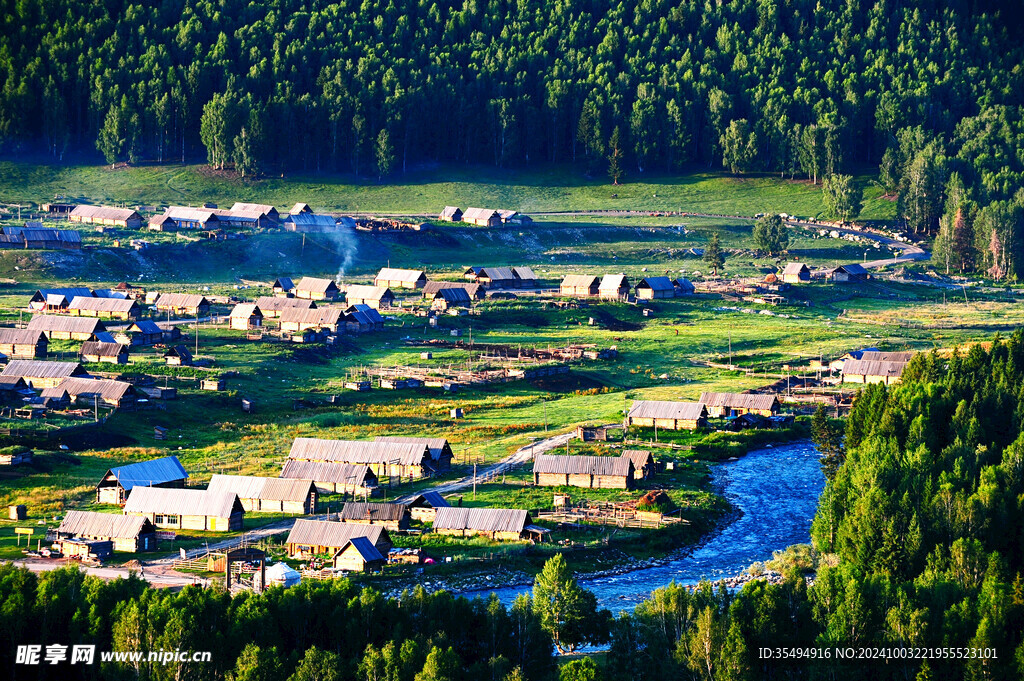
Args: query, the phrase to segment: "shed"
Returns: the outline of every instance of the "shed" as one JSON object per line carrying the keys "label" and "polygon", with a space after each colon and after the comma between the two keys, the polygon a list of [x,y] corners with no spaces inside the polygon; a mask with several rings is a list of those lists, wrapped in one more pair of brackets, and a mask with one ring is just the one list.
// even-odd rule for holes
{"label": "shed", "polygon": [[105,331],[103,323],[97,318],[89,318],[58,315],[47,315],[37,314],[32,317],[27,326],[28,330],[43,332],[49,340],[77,340],[82,341],[89,340],[95,333]]}
{"label": "shed", "polygon": [[88,297],[76,296],[70,303],[67,309],[68,313],[74,316],[89,317],[98,317],[110,319],[128,320],[137,318],[141,311],[139,304],[133,299],[118,298],[112,297],[108,298]]}
{"label": "shed", "polygon": [[810,269],[805,263],[793,262],[786,265],[782,272],[782,281],[785,283],[802,283],[809,282],[811,278],[811,273]]}
{"label": "shed", "polygon": [[777,414],[780,407],[778,399],[775,395],[766,394],[703,392],[699,401],[707,407],[709,416],[717,418],[735,416],[747,413],[752,413],[767,417]]}
{"label": "shed", "polygon": [[310,309],[303,309],[295,307],[289,307],[282,310],[280,316],[280,327],[282,331],[296,333],[309,329],[326,331],[333,334],[339,333],[343,314],[343,310],[336,307],[321,307]]}
{"label": "shed", "polygon": [[135,463],[109,469],[97,485],[96,503],[123,504],[134,488],[147,486],[169,488],[183,488],[189,476],[175,455]]}
{"label": "shed", "polygon": [[409,508],[403,504],[391,503],[359,502],[349,502],[344,504],[338,515],[339,522],[381,525],[391,532],[400,532],[408,529],[411,519]]}
{"label": "shed", "polygon": [[676,288],[672,280],[667,277],[646,277],[639,282],[635,288],[636,297],[639,299],[662,299],[675,297],[676,293]]}
{"label": "shed", "polygon": [[349,539],[346,543],[334,556],[333,564],[336,569],[342,569],[350,571],[361,572],[380,570],[385,562],[385,558],[368,537],[360,536]]}
{"label": "shed", "polygon": [[265,319],[280,317],[284,310],[289,309],[309,310],[318,308],[316,303],[309,299],[277,297],[272,297],[268,296],[257,298],[255,304],[261,311]]}
{"label": "shed", "polygon": [[625,420],[625,427],[631,426],[661,428],[668,430],[694,430],[705,427],[707,423],[708,413],[706,407],[701,402],[681,402],[636,400],[631,406]]}
{"label": "shed", "polygon": [[190,366],[194,363],[194,358],[190,350],[185,346],[180,344],[168,348],[163,354],[163,358],[168,366]]}
{"label": "shed", "polygon": [[305,519],[296,519],[285,541],[289,557],[297,559],[305,559],[320,555],[328,555],[333,558],[353,537],[366,537],[384,556],[394,546],[387,531],[383,526]]}
{"label": "shed", "polygon": [[284,295],[292,293],[294,291],[295,285],[292,279],[288,277],[279,277],[272,283],[272,290],[275,295]]}
{"label": "shed", "polygon": [[233,308],[230,314],[229,321],[229,328],[244,331],[262,328],[263,314],[258,305],[251,303],[240,303]]}
{"label": "shed", "polygon": [[214,474],[208,486],[208,490],[221,493],[228,492],[236,494],[246,512],[268,512],[298,514],[316,514],[318,491],[311,479],[294,479]]}
{"label": "shed", "polygon": [[220,224],[220,219],[212,209],[177,206],[169,206],[156,224],[151,220],[149,224],[150,229],[156,231],[171,231],[177,229],[216,229]]}
{"label": "shed", "polygon": [[60,554],[66,558],[88,561],[102,562],[110,558],[113,552],[113,543],[109,541],[100,541],[75,538],[57,538],[52,544]]}
{"label": "shed", "polygon": [[340,291],[337,285],[333,280],[321,278],[303,277],[300,281],[295,284],[294,295],[298,298],[303,298],[313,300],[334,300],[339,297]]}
{"label": "shed", "polygon": [[68,215],[69,220],[77,223],[124,227],[130,229],[137,229],[141,228],[143,220],[140,214],[134,210],[130,209],[102,206],[76,205]]}
{"label": "shed", "polygon": [[631,459],[633,466],[633,476],[635,480],[644,480],[653,478],[656,472],[656,463],[652,454],[649,450],[624,450],[621,457]]}
{"label": "shed", "polygon": [[153,345],[161,342],[163,337],[163,329],[155,322],[151,320],[137,320],[115,335],[115,338],[118,342],[130,345],[143,346]]}
{"label": "shed", "polygon": [[156,527],[186,530],[215,531],[238,531],[243,529],[244,510],[237,496],[233,493],[180,488],[136,487],[129,496],[124,507],[124,514],[147,517]]}
{"label": "shed", "polygon": [[297,202],[292,207],[289,212],[290,215],[296,215],[314,212],[308,203],[301,202]]}
{"label": "shed", "polygon": [[631,286],[629,281],[624,274],[607,274],[602,277],[599,285],[598,292],[600,298],[606,300],[622,300],[629,296]]}
{"label": "shed", "polygon": [[485,292],[482,286],[476,283],[449,282],[443,281],[428,281],[423,288],[422,292],[424,299],[433,299],[438,291],[448,288],[460,288],[466,290],[470,298],[476,300],[485,298]]}
{"label": "shed", "polygon": [[439,221],[455,222],[459,222],[463,221],[463,212],[459,207],[453,206],[445,206],[439,216]]}
{"label": "shed", "polygon": [[385,267],[379,271],[374,280],[374,285],[378,287],[388,287],[414,289],[423,288],[427,282],[427,278],[425,272],[421,270],[399,269],[395,268]]}
{"label": "shed", "polygon": [[197,294],[173,293],[162,293],[157,298],[154,305],[157,310],[177,315],[194,316],[207,316],[210,312],[210,303],[204,296]]}
{"label": "shed", "polygon": [[85,341],[82,346],[80,356],[83,362],[97,362],[119,364],[127,364],[128,358],[128,347],[124,344],[96,341]]}
{"label": "shed", "polygon": [[79,363],[36,360],[11,360],[4,368],[0,375],[7,377],[20,377],[30,386],[35,389],[55,387],[67,378],[88,375]]}
{"label": "shed", "polygon": [[410,500],[406,504],[410,511],[412,519],[417,521],[433,523],[437,509],[450,507],[448,501],[436,491],[428,490],[416,495]]}
{"label": "shed", "polygon": [[879,383],[889,385],[899,382],[907,363],[894,361],[859,359],[847,359],[842,368],[842,383],[860,383],[864,384]]}
{"label": "shed", "polygon": [[64,310],[76,296],[93,296],[93,291],[86,287],[70,287],[72,288],[44,289],[38,290],[31,296],[28,307],[34,311],[57,310]]}
{"label": "shed", "polygon": [[313,438],[296,438],[293,442],[289,455],[290,459],[302,461],[319,461],[366,465],[378,476],[384,475],[408,478],[417,478],[429,475],[431,468],[431,458],[428,445],[417,442],[357,441],[329,440]]}
{"label": "shed", "polygon": [[502,225],[502,219],[496,210],[469,207],[463,212],[461,221],[471,224],[488,227],[496,227]]}
{"label": "shed", "polygon": [[831,269],[826,270],[825,274],[827,279],[834,282],[851,282],[866,281],[868,278],[868,272],[861,264],[854,263],[839,266]]}
{"label": "shed", "polygon": [[426,438],[395,436],[377,436],[374,441],[397,443],[424,445],[428,448],[430,457],[430,467],[435,471],[445,471],[449,469],[454,458],[453,450],[448,440],[444,438]]}
{"label": "shed", "polygon": [[634,468],[630,457],[608,457],[598,456],[537,454],[533,466],[534,484],[538,486],[569,486],[589,488],[633,489]]}
{"label": "shed", "polygon": [[364,304],[355,304],[347,307],[344,312],[344,320],[346,332],[361,333],[382,330],[384,327],[384,319],[378,310]]}
{"label": "shed", "polygon": [[532,519],[526,510],[516,509],[447,507],[437,509],[433,526],[434,533],[459,536],[483,535],[494,540],[516,540],[528,538],[527,526],[532,524]]}
{"label": "shed", "polygon": [[155,550],[157,545],[156,529],[149,519],[139,516],[129,516],[97,512],[72,510],[68,512],[56,531],[57,537],[78,537],[90,540],[112,541],[113,550],[130,553]]}
{"label": "shed", "polygon": [[330,215],[306,213],[288,215],[281,224],[286,231],[301,233],[318,233],[333,232],[338,230],[338,222],[336,218]]}
{"label": "shed", "polygon": [[48,340],[45,334],[39,330],[3,328],[0,331],[0,353],[11,359],[26,359],[45,358],[47,354]]}
{"label": "shed", "polygon": [[259,213],[264,215],[271,220],[275,222],[279,221],[280,217],[280,213],[273,205],[241,202],[235,202],[231,207],[230,212],[235,213]]}
{"label": "shed", "polygon": [[468,292],[462,288],[442,288],[436,292],[432,298],[431,309],[434,310],[445,311],[452,308],[467,308],[472,306],[472,300]]}
{"label": "shed", "polygon": [[598,296],[601,283],[598,277],[591,275],[572,274],[566,276],[560,284],[559,293],[564,296],[583,297]]}
{"label": "shed", "polygon": [[356,285],[351,285],[346,290],[346,302],[350,305],[354,305],[363,304],[375,309],[384,309],[392,306],[396,298],[390,288],[378,286]]}
{"label": "shed", "polygon": [[313,480],[317,490],[322,493],[329,494],[338,493],[356,496],[370,496],[378,486],[377,476],[367,465],[314,461],[287,460],[279,477],[287,479],[308,479]]}

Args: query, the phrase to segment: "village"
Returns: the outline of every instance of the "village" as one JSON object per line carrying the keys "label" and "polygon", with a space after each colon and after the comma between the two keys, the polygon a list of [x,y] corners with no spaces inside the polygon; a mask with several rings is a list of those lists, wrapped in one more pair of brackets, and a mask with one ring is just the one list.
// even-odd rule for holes
{"label": "village", "polygon": [[[724,511],[721,501],[707,495],[707,459],[742,453],[746,445],[807,437],[807,418],[820,405],[839,417],[864,383],[895,383],[915,352],[862,347],[759,369],[733,356],[732,336],[725,351],[703,360],[707,372],[746,378],[713,382],[742,387],[701,391],[686,401],[655,390],[655,399],[624,398],[615,419],[542,406],[543,421],[497,444],[473,443],[474,400],[519,399],[568,386],[572,395],[612,395],[592,377],[629,361],[628,337],[652,323],[680,335],[671,319],[684,308],[723,309],[722,301],[759,304],[766,313],[803,287],[857,286],[871,275],[858,263],[817,270],[795,261],[759,281],[736,281],[616,272],[541,277],[530,264],[473,265],[438,273],[387,266],[370,275],[337,279],[286,272],[231,287],[163,287],[121,282],[103,287],[69,286],[37,289],[16,300],[0,333],[3,430],[11,444],[4,462],[26,491],[32,490],[32,465],[88,445],[125,422],[142,449],[126,460],[101,459],[104,471],[41,513],[29,493],[10,505],[4,556],[52,565],[78,560],[85,565],[117,565],[225,580],[236,589],[356,575],[400,584],[424,570],[442,574],[512,564],[514,580],[552,551],[567,551],[589,569],[651,557],[700,538]],[[271,446],[288,452],[252,461],[242,448],[231,466],[203,457],[182,459],[172,447],[190,432],[189,419],[220,411],[249,420],[289,421],[356,410],[414,409],[429,403],[439,416],[434,426],[397,425],[398,434],[359,437],[362,428],[341,428],[353,437],[294,436]],[[284,217],[272,205],[236,204],[229,210],[172,207],[148,220],[149,230],[222,230],[226,227],[268,227],[311,233],[343,229],[428,229],[430,225],[320,216],[300,202]],[[322,392],[276,399],[266,382],[300,353],[303,360],[334,366]],[[51,204],[42,208],[84,228],[145,229],[143,217],[130,209]],[[491,329],[539,314],[556,326],[571,320],[598,337],[566,336],[564,342],[497,335]],[[495,229],[531,222],[517,212],[446,207],[437,220]],[[628,556],[621,550],[645,535],[661,536],[654,554]],[[47,249],[82,240],[48,235]],[[243,369],[231,368],[226,356],[244,357]],[[375,360],[365,350],[395,347]],[[721,435],[733,439],[726,446],[706,444]]]}

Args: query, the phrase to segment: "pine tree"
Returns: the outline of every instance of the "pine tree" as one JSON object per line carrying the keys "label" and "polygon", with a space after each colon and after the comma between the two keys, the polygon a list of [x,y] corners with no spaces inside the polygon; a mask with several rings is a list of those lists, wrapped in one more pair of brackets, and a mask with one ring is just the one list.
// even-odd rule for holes
{"label": "pine tree", "polygon": [[705,249],[703,259],[706,264],[711,268],[713,275],[717,276],[720,268],[724,266],[725,258],[720,247],[719,234],[716,232],[711,236]]}
{"label": "pine tree", "polygon": [[613,185],[619,185],[624,173],[622,168],[623,152],[621,147],[620,130],[617,125],[613,130],[608,146],[609,151],[608,160],[608,173],[613,182]]}
{"label": "pine tree", "polygon": [[375,147],[376,166],[378,173],[378,181],[390,174],[394,166],[395,160],[395,156],[393,147],[391,143],[389,133],[385,127],[378,134]]}

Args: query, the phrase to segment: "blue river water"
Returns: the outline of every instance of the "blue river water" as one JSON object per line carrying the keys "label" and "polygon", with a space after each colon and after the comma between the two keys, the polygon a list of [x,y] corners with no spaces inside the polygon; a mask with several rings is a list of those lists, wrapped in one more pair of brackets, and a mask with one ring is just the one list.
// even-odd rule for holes
{"label": "blue river water", "polygon": [[[770,558],[774,550],[809,541],[811,524],[825,480],[819,466],[817,450],[811,442],[799,442],[751,451],[744,457],[712,466],[712,476],[724,495],[741,514],[695,550],[665,563],[619,575],[580,580],[580,584],[597,595],[599,606],[616,612],[631,610],[650,595],[652,591],[674,580],[681,584],[695,584],[703,579],[716,580],[741,574],[752,563]],[[507,604],[531,587],[521,586],[494,589],[500,600]]]}

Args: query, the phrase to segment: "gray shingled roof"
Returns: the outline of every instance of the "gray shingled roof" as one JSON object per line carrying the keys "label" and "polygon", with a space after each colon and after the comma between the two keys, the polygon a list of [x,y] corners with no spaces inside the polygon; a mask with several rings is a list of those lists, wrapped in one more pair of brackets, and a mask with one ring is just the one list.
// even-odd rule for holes
{"label": "gray shingled roof", "polygon": [[255,304],[265,313],[270,312],[280,312],[286,309],[315,309],[316,305],[314,301],[308,299],[265,296],[257,299]]}
{"label": "gray shingled roof", "polygon": [[85,310],[102,312],[123,313],[129,312],[134,308],[138,309],[138,304],[133,299],[117,298],[110,297],[106,298],[88,297],[77,296],[71,300],[68,308],[72,310]]}
{"label": "gray shingled roof", "polygon": [[599,282],[597,276],[591,275],[571,274],[565,276],[559,286],[563,288],[585,288],[589,289]]}
{"label": "gray shingled roof", "polygon": [[58,315],[45,315],[39,314],[33,316],[27,325],[27,329],[47,332],[68,333],[92,333],[105,330],[105,325],[96,317],[81,317]]}
{"label": "gray shingled roof", "polygon": [[315,481],[360,486],[365,486],[369,477],[370,484],[374,484],[375,477],[367,465],[316,461],[287,460],[284,464],[280,477],[290,479],[310,479]]}
{"label": "gray shingled roof", "polygon": [[357,441],[329,440],[313,438],[295,438],[289,454],[290,459],[313,461],[326,461],[357,464],[396,463],[404,465],[422,465],[425,457],[430,456],[426,445],[414,443],[400,443],[373,441]]}
{"label": "gray shingled roof", "polygon": [[90,356],[94,355],[102,357],[116,357],[127,351],[127,346],[115,342],[87,341],[82,344],[81,353],[82,356]]}
{"label": "gray shingled roof", "polygon": [[45,338],[44,334],[39,330],[4,328],[0,328],[0,344],[13,344],[20,345],[24,344],[33,345],[37,344],[41,339]]}
{"label": "gray shingled roof", "polygon": [[85,373],[80,364],[76,362],[64,362],[37,360],[11,360],[3,369],[2,376],[18,376],[26,378],[42,378],[46,379],[57,378],[68,378],[74,375]]}
{"label": "gray shingled roof", "polygon": [[407,508],[404,504],[365,502],[346,502],[339,513],[339,519],[350,520],[365,520],[370,519],[380,521],[401,521],[407,512]]}
{"label": "gray shingled roof", "polygon": [[286,540],[286,544],[296,544],[312,546],[323,546],[340,549],[354,537],[366,537],[375,545],[383,538],[390,542],[389,535],[382,526],[357,523],[346,523],[305,519],[297,519],[294,524]]}
{"label": "gray shingled roof", "polygon": [[182,308],[199,307],[203,305],[209,305],[209,301],[204,296],[197,294],[173,293],[162,293],[156,298],[155,305],[158,307],[167,307]]}
{"label": "gray shingled roof", "polygon": [[133,489],[124,507],[124,514],[139,513],[146,514],[153,513],[224,518],[230,517],[234,512],[243,510],[236,494],[225,492],[212,492],[208,490],[150,487],[137,486]]}
{"label": "gray shingled roof", "polygon": [[398,281],[414,283],[426,275],[423,270],[402,269],[385,267],[380,270],[374,279],[381,279],[389,281]]}
{"label": "gray shingled roof", "polygon": [[843,364],[842,373],[845,375],[859,375],[894,378],[901,376],[906,366],[907,362],[877,361],[858,359],[849,359]]}
{"label": "gray shingled roof", "polygon": [[129,539],[136,538],[146,527],[149,523],[147,518],[140,516],[129,516],[105,513],[71,510],[67,514],[56,531],[60,534],[66,536],[106,537],[113,539]]}
{"label": "gray shingled roof", "polygon": [[139,217],[138,213],[132,209],[128,209],[102,206],[78,205],[72,211],[70,215],[83,218],[100,219],[125,220],[133,217]]}
{"label": "gray shingled roof", "polygon": [[607,274],[602,277],[599,287],[599,291],[605,291],[616,292],[622,287],[629,288],[629,283],[624,274]]}
{"label": "gray shingled roof", "polygon": [[338,324],[343,313],[342,308],[336,308],[324,307],[309,309],[304,309],[296,307],[288,307],[282,309],[280,313],[280,319],[281,323],[313,324],[323,326],[334,326]]}
{"label": "gray shingled roof", "polygon": [[360,299],[361,300],[382,300],[385,296],[391,292],[388,287],[363,285],[350,285],[346,290],[346,300]]}
{"label": "gray shingled roof", "polygon": [[262,317],[262,312],[256,303],[238,303],[232,310],[229,316],[232,318],[236,318],[247,319],[253,316]]}
{"label": "gray shingled roof", "polygon": [[423,297],[431,297],[439,291],[443,289],[462,289],[466,290],[470,297],[475,297],[481,286],[475,283],[469,283],[438,281],[428,281],[422,290]]}
{"label": "gray shingled roof", "polygon": [[522,532],[531,521],[528,511],[517,509],[473,508],[447,507],[437,509],[433,525],[435,529],[465,530],[489,532]]}
{"label": "gray shingled roof", "polygon": [[376,436],[375,441],[381,442],[404,443],[424,445],[429,449],[431,458],[436,461],[443,454],[445,447],[450,445],[446,438],[428,438],[414,437],[392,436]]}
{"label": "gray shingled roof", "polygon": [[258,499],[270,501],[279,501],[302,502],[308,498],[313,483],[312,479],[289,479],[253,476],[244,476],[213,474],[207,490],[220,493],[229,492],[236,494],[241,499]]}
{"label": "gray shingled roof", "polygon": [[337,285],[333,280],[321,278],[304,277],[296,283],[295,288],[298,291],[308,291],[325,294],[331,289],[337,290]]}
{"label": "gray shingled roof", "polygon": [[709,407],[724,407],[734,409],[761,410],[769,410],[778,405],[776,396],[768,394],[754,394],[707,392],[702,392],[700,402]]}
{"label": "gray shingled roof", "polygon": [[865,350],[861,355],[859,359],[869,361],[909,362],[917,353],[913,351],[875,351]]}
{"label": "gray shingled roof", "polygon": [[535,458],[533,469],[534,473],[542,474],[618,476],[629,476],[632,472],[633,467],[631,458],[576,455],[556,455],[538,454]]}
{"label": "gray shingled roof", "polygon": [[629,417],[636,418],[682,420],[696,420],[706,417],[707,413],[704,404],[696,402],[649,401],[638,400],[633,402],[628,413]]}

